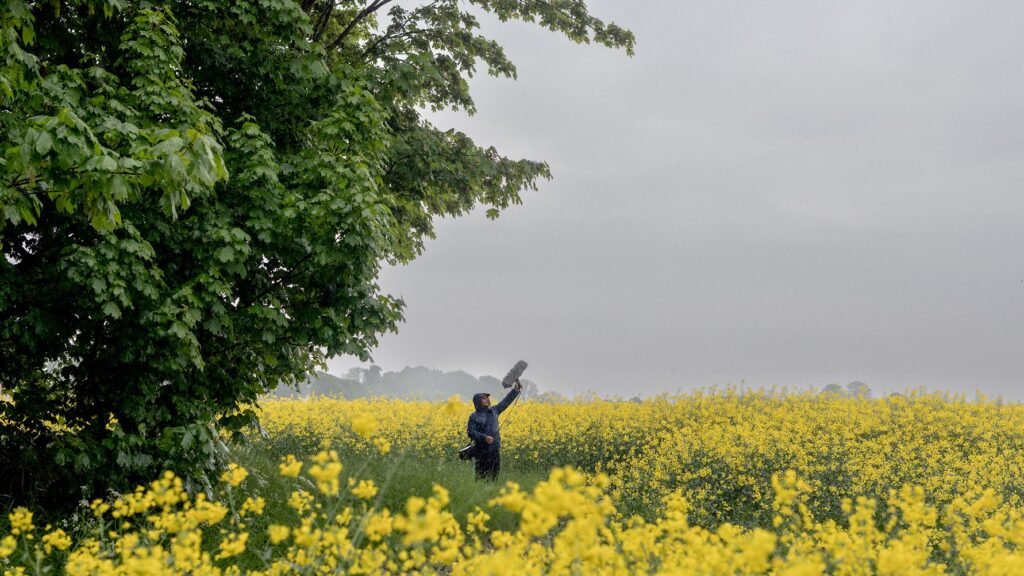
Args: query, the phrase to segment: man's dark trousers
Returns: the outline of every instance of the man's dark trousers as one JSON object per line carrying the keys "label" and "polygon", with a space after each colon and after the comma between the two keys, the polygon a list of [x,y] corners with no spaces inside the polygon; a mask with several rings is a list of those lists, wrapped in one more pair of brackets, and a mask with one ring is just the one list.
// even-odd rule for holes
{"label": "man's dark trousers", "polygon": [[483,480],[496,481],[500,468],[500,450],[484,450],[480,456],[475,460],[475,465],[476,479]]}

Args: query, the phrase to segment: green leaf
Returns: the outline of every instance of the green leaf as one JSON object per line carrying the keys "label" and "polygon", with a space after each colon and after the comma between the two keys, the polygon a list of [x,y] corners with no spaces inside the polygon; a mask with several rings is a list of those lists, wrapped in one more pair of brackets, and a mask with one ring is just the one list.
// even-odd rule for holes
{"label": "green leaf", "polygon": [[40,155],[44,155],[48,154],[53,144],[53,138],[51,133],[45,131],[40,133],[35,143],[35,151]]}
{"label": "green leaf", "polygon": [[219,249],[215,251],[214,256],[221,262],[229,262],[233,260],[235,252],[232,248],[227,246]]}
{"label": "green leaf", "polygon": [[175,336],[180,339],[187,339],[190,333],[187,327],[181,322],[175,321],[169,330],[170,334]]}
{"label": "green leaf", "polygon": [[121,311],[119,307],[115,303],[111,302],[107,302],[103,304],[102,309],[103,314],[111,318],[117,319],[121,317]]}
{"label": "green leaf", "polygon": [[108,193],[110,197],[116,200],[124,200],[128,198],[128,188],[125,180],[123,176],[119,174],[114,174],[108,181]]}

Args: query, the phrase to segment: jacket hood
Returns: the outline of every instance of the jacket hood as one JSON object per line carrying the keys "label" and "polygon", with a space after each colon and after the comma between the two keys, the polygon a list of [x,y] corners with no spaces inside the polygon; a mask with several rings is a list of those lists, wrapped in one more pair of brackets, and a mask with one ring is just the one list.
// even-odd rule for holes
{"label": "jacket hood", "polygon": [[482,400],[484,397],[488,397],[491,395],[488,393],[481,393],[483,392],[474,394],[473,399],[473,403],[476,410],[483,410],[484,408],[482,405]]}

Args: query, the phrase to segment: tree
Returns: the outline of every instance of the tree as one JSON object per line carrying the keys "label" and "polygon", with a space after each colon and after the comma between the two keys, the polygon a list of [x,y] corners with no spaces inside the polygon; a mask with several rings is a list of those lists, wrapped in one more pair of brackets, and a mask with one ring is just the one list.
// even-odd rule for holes
{"label": "tree", "polygon": [[376,365],[371,365],[364,373],[364,377],[363,382],[372,388],[372,387],[378,386],[382,378],[383,371],[381,367]]}
{"label": "tree", "polygon": [[869,399],[873,396],[869,386],[863,382],[855,381],[847,384],[846,387],[848,395],[855,398],[865,398]]}
{"label": "tree", "polygon": [[559,393],[554,391],[546,391],[533,397],[534,401],[542,403],[555,404],[566,402],[568,400]]}
{"label": "tree", "polygon": [[822,395],[839,396],[846,396],[846,390],[838,384],[834,383],[830,383],[830,384],[823,388],[821,392]]}
{"label": "tree", "polygon": [[84,486],[85,493],[142,479],[165,467],[200,481],[223,461],[219,430],[238,430],[254,417],[249,407],[263,391],[302,379],[331,355],[343,353],[366,359],[382,333],[396,329],[403,302],[381,293],[376,280],[382,262],[406,262],[420,254],[437,215],[461,215],[482,204],[491,218],[551,174],[545,162],[510,159],[456,131],[437,128],[422,117],[422,110],[449,108],[474,112],[467,81],[481,61],[490,74],[515,78],[515,70],[498,44],[482,36],[474,13],[489,12],[501,19],[531,21],[574,40],[633,50],[632,33],[591,16],[582,0],[439,0],[407,8],[389,0],[197,0],[160,2],[117,0],[6,0],[0,15],[0,247],[0,385],[11,397],[0,408],[0,467],[5,493],[45,495],[48,487]]}

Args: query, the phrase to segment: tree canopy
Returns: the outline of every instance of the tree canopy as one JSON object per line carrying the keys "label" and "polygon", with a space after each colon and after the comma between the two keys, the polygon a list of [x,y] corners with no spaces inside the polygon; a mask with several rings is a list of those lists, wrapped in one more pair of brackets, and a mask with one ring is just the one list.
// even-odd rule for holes
{"label": "tree canopy", "polygon": [[383,263],[407,262],[421,253],[436,215],[460,215],[483,205],[491,218],[551,174],[544,162],[508,158],[456,131],[435,127],[423,115],[429,109],[475,110],[467,81],[481,65],[492,75],[515,78],[516,70],[499,45],[481,34],[477,14],[531,22],[579,42],[593,42],[633,52],[633,34],[590,14],[583,0],[444,0],[401,4],[393,0],[187,0],[163,2],[116,0],[0,0],[0,248],[0,470],[8,471],[0,491],[18,495],[69,482],[88,491],[143,478],[157,468],[169,468],[199,480],[223,458],[222,430],[238,430],[251,420],[258,394],[304,377],[331,355],[350,354],[366,360],[381,334],[396,329],[403,303],[381,292],[376,279]]}

